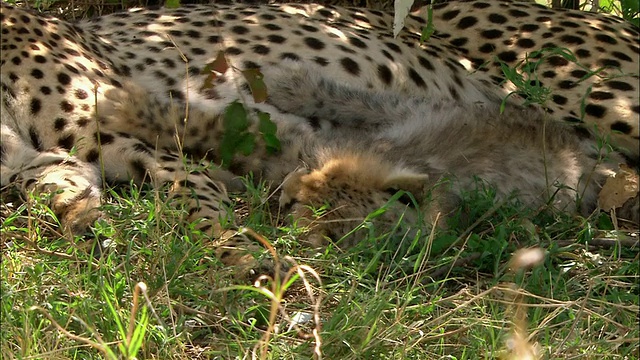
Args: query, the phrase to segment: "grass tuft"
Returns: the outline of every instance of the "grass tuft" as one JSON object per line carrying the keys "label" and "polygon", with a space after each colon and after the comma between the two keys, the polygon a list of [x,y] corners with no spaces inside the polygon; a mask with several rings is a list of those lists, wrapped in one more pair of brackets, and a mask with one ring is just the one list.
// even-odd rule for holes
{"label": "grass tuft", "polygon": [[[185,220],[187,212],[160,192],[132,185],[106,189],[104,217],[86,238],[74,238],[59,230],[59,222],[47,204],[46,196],[24,202],[14,188],[3,189],[0,204],[0,249],[2,253],[0,283],[0,359],[246,359],[497,359],[640,359],[638,233],[619,230],[605,213],[584,219],[547,209],[526,209],[516,202],[496,201],[494,190],[483,186],[464,196],[462,205],[465,215],[452,216],[445,231],[400,221],[387,229],[372,229],[372,215],[355,229],[369,237],[351,249],[341,249],[339,241],[323,250],[310,250],[299,244],[306,230],[294,224],[282,224],[273,204],[273,189],[247,176],[247,192],[237,194],[235,212],[249,235],[264,245],[276,263],[283,260],[292,266],[276,280],[263,275],[254,285],[239,285],[232,269],[223,267],[214,255],[214,242]],[[545,100],[546,89],[521,89],[520,95]],[[86,6],[83,17],[100,13],[102,6]],[[505,69],[527,85],[532,78],[519,78],[515,69]],[[52,2],[41,2],[36,6],[50,10]]]}

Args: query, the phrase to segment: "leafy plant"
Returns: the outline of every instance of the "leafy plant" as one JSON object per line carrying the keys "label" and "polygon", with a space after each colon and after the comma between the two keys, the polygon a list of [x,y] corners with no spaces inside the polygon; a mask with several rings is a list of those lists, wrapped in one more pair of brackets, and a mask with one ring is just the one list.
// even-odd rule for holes
{"label": "leafy plant", "polygon": [[[235,154],[239,153],[245,156],[249,156],[254,152],[256,145],[256,135],[250,127],[251,123],[249,116],[244,106],[240,102],[235,101],[226,108],[223,116],[224,132],[220,145],[220,155],[223,167],[229,167]],[[271,120],[268,113],[258,111],[256,115],[258,119],[258,127],[257,132],[264,142],[267,154],[276,154],[280,149],[280,143],[276,135],[277,127],[275,123]]]}
{"label": "leafy plant", "polygon": [[[235,154],[239,153],[245,156],[249,156],[254,152],[256,145],[256,130],[252,129],[254,114],[248,113],[246,108],[240,101],[236,100],[227,106],[223,115],[223,123],[224,131],[219,150],[223,167],[229,167]],[[219,51],[217,57],[205,66],[201,73],[206,75],[201,90],[215,89],[214,81],[220,76],[228,71],[240,71],[250,89],[255,103],[262,103],[268,98],[267,88],[263,80],[263,76],[259,69],[247,69],[241,71],[233,67],[228,63],[223,51]],[[254,115],[257,119],[257,132],[264,142],[266,152],[269,156],[280,151],[280,142],[276,135],[277,131],[277,125],[271,119],[268,113],[256,110]]]}
{"label": "leafy plant", "polygon": [[601,10],[607,13],[613,13],[617,14],[626,20],[632,23],[637,26],[640,26],[640,3],[636,0],[600,0],[599,5]]}

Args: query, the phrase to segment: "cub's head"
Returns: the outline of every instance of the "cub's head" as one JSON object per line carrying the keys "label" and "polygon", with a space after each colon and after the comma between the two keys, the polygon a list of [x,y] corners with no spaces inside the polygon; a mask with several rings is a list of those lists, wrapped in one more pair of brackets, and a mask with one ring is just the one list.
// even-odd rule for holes
{"label": "cub's head", "polygon": [[[288,210],[294,223],[310,228],[307,240],[314,246],[326,245],[327,240],[338,241],[360,224],[371,214],[382,208],[384,211],[371,219],[376,229],[382,231],[389,229],[403,216],[410,221],[416,217],[415,204],[408,195],[394,196],[401,190],[412,194],[418,202],[423,198],[429,177],[392,164],[375,156],[369,155],[346,155],[335,157],[331,157],[314,170],[301,169],[291,173],[283,180],[280,202],[281,209]],[[363,229],[343,239],[338,245],[348,247],[363,239],[368,233]]]}

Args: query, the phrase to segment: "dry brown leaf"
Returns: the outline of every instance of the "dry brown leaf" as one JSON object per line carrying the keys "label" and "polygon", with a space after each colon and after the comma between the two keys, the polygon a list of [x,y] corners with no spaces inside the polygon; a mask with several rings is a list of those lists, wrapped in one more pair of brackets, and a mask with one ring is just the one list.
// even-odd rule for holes
{"label": "dry brown leaf", "polygon": [[216,58],[211,62],[205,65],[205,66],[201,73],[207,76],[200,90],[213,89],[214,86],[213,81],[220,75],[224,74],[228,69],[229,65],[225,56],[224,51],[219,51]]}
{"label": "dry brown leaf", "polygon": [[263,80],[263,75],[259,69],[247,69],[242,71],[242,73],[246,80],[249,86],[255,102],[260,103],[266,101],[267,97],[267,89],[265,84]]}
{"label": "dry brown leaf", "polygon": [[621,207],[630,199],[636,196],[639,190],[638,186],[640,177],[634,170],[623,164],[620,164],[620,169],[615,176],[607,179],[599,194],[598,202],[600,209],[607,211]]}

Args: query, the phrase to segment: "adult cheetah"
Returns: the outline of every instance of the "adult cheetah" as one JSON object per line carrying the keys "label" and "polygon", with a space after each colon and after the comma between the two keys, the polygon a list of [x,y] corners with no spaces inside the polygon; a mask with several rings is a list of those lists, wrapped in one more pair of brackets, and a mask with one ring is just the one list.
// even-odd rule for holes
{"label": "adult cheetah", "polygon": [[[424,43],[420,43],[420,35],[428,17],[426,7],[414,12],[406,19],[406,28],[395,40],[392,35],[393,17],[391,13],[362,9],[312,5],[244,6],[240,5],[190,6],[173,10],[138,10],[96,18],[77,25],[128,49],[118,55],[127,66],[123,71],[147,82],[145,86],[165,97],[167,89],[176,97],[184,96],[187,88],[184,80],[189,73],[194,89],[202,81],[201,68],[222,50],[234,66],[244,69],[256,68],[288,59],[313,63],[328,77],[345,84],[360,88],[391,90],[428,97],[443,96],[466,103],[486,100],[485,93],[496,93],[503,97],[515,90],[511,82],[506,82],[500,62],[512,67],[528,58],[531,63],[541,59],[526,81],[540,84],[551,89],[544,106],[553,117],[611,138],[612,142],[637,159],[640,149],[640,92],[638,88],[640,33],[637,27],[613,16],[568,10],[556,10],[527,2],[473,0],[444,2],[433,6],[434,34]],[[543,55],[531,58],[535,50],[543,50]],[[563,57],[551,49],[562,49]],[[190,90],[190,100],[197,91]],[[186,65],[181,53],[190,61]]]}

